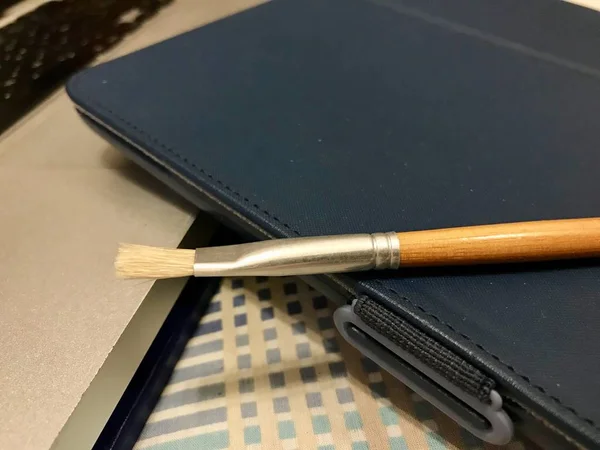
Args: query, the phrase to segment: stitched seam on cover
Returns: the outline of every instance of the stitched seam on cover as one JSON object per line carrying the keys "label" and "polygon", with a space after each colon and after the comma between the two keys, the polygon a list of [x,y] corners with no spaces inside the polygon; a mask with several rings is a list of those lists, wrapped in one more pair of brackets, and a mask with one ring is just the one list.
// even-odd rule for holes
{"label": "stitched seam on cover", "polygon": [[[532,383],[529,377],[521,374],[513,367],[474,341],[467,335],[457,330],[451,325],[445,322],[393,289],[386,286],[381,282],[377,280],[373,280],[382,288],[389,293],[408,303],[436,321],[471,343],[502,364],[508,369],[520,377],[527,383],[555,402],[600,431],[600,428],[590,419],[582,416],[573,408],[566,405],[558,398],[550,394],[542,387]],[[141,129],[97,101],[88,97],[88,101],[98,107],[114,116],[114,117],[146,137],[177,158],[193,167],[225,189],[244,201],[249,206],[271,218],[298,236],[302,236],[299,232],[267,211],[261,208],[256,204],[251,202],[248,198],[244,197],[238,192],[189,160]],[[74,87],[79,85],[80,79],[79,77],[72,80]]]}
{"label": "stitched seam on cover", "polygon": [[407,297],[388,287],[378,280],[372,280],[386,291],[407,302],[412,306],[435,320],[439,323],[445,326],[455,333],[462,337],[492,357],[514,373],[520,377],[530,385],[538,390],[543,394],[569,411],[579,418],[598,429],[598,427],[592,420],[582,416],[574,409],[566,405],[558,398],[546,392],[544,388],[533,383],[532,382],[529,377],[520,373],[513,367],[509,364],[505,362],[496,355],[490,352],[481,345],[472,340],[470,337],[454,328],[452,325],[442,320],[419,305],[413,302]]}
{"label": "stitched seam on cover", "polygon": [[566,434],[561,430],[557,428],[546,420],[524,406],[519,402],[515,399],[509,395],[504,394],[502,398],[507,404],[511,404],[515,405],[535,420],[539,422],[543,425],[550,429],[563,438],[568,442],[580,449],[585,450],[583,445],[570,436]]}

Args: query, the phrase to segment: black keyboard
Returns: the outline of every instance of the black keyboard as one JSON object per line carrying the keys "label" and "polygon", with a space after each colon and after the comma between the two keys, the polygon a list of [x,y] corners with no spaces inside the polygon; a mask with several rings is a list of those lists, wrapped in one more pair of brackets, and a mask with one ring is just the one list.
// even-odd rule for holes
{"label": "black keyboard", "polygon": [[[134,30],[171,0],[55,0],[43,4],[0,29],[0,134],[67,80],[72,74],[92,61],[96,56],[117,43],[126,35]],[[5,18],[9,10],[20,1],[0,1],[0,19]]]}

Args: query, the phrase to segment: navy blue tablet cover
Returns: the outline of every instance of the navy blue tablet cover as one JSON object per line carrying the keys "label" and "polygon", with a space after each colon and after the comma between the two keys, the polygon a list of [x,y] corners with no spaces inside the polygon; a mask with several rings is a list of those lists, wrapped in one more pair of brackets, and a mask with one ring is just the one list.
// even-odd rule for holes
{"label": "navy blue tablet cover", "polygon": [[[528,220],[600,216],[600,17],[596,12],[555,0],[455,0],[276,0],[79,74],[68,84],[68,91],[81,113],[129,149],[142,165],[154,166],[163,180],[207,209],[215,209],[256,238],[410,230]],[[595,261],[455,270],[380,272],[321,279],[350,298],[359,292],[379,301],[494,377],[504,397],[581,445],[600,445],[600,265]]]}

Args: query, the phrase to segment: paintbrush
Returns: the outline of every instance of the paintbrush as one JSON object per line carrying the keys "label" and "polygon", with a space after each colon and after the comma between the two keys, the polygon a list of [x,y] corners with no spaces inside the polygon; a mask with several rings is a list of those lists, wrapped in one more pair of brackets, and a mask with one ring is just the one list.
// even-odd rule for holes
{"label": "paintbrush", "polygon": [[363,271],[373,269],[397,269],[403,267],[443,266],[527,262],[600,257],[600,218],[584,218],[484,225],[420,231],[342,235],[278,239],[235,245],[194,249],[173,249],[124,244],[120,246],[115,265],[118,276],[125,278],[145,278],[156,279],[192,276],[199,277],[226,276],[284,276]]}

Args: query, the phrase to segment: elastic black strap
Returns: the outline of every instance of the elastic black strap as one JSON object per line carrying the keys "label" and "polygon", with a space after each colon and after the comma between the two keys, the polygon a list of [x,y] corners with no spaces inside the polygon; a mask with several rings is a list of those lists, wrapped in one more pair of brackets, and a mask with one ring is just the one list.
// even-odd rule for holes
{"label": "elastic black strap", "polygon": [[364,322],[374,330],[437,372],[458,387],[486,404],[490,404],[490,392],[495,386],[495,382],[465,360],[440,344],[435,340],[418,329],[383,306],[367,297],[360,297],[354,305],[354,312]]}

